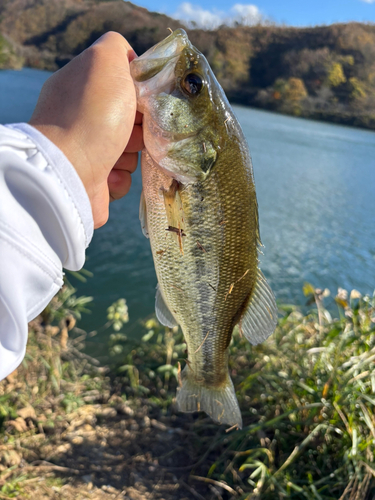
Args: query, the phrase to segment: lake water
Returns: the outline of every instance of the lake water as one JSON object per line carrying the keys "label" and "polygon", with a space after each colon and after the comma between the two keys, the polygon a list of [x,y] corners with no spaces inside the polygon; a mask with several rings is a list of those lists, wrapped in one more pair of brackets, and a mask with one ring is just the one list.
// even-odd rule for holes
{"label": "lake water", "polygon": [[[261,267],[280,302],[305,303],[301,289],[305,280],[318,287],[329,288],[334,294],[339,286],[349,289],[355,288],[364,293],[372,293],[375,286],[375,134],[369,131],[290,117],[243,107],[234,106],[234,110],[242,126],[252,154],[259,206],[261,238],[265,247],[261,260]],[[153,313],[156,279],[148,240],[143,237],[138,218],[141,179],[139,169],[134,176],[132,189],[127,197],[111,205],[109,222],[96,232],[87,253],[86,268],[94,272],[94,277],[84,284],[74,281],[79,293],[94,296],[95,304],[92,314],[83,319],[81,326],[92,331],[105,322],[106,308],[120,297],[126,298],[129,307],[130,321],[124,331],[130,335],[140,335],[139,320]],[[20,71],[0,71],[0,123],[29,120],[40,89],[49,73],[28,69]],[[99,344],[105,342],[108,332],[94,338]]]}

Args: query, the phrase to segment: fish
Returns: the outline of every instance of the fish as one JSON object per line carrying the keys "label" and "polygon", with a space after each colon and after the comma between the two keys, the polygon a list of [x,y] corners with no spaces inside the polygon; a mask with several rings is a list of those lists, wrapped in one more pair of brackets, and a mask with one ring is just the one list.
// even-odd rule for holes
{"label": "fish", "polygon": [[137,108],[143,115],[144,149],[141,154],[142,190],[139,215],[143,232],[149,238],[158,282],[155,303],[156,317],[166,327],[180,326],[187,346],[187,356],[176,398],[178,409],[183,412],[205,411],[216,423],[242,428],[242,416],[228,368],[229,347],[234,327],[238,324],[240,333],[253,345],[266,340],[275,330],[278,313],[273,293],[258,266],[258,254],[260,243],[257,201],[252,164],[248,146],[241,128],[223,91],[203,54],[193,46],[184,30],[178,29],[130,63],[130,69],[137,93]]}

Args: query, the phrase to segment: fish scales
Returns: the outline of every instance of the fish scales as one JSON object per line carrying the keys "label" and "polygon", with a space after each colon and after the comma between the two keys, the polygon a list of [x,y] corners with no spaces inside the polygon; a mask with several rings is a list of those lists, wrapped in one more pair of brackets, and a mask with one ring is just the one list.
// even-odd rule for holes
{"label": "fish scales", "polygon": [[[258,268],[258,246],[259,242],[258,211],[250,154],[241,129],[221,89],[204,58],[189,42],[183,30],[178,30],[164,41],[132,63],[132,73],[137,87],[139,108],[144,114],[145,149],[142,153],[142,171],[143,193],[140,213],[141,222],[150,240],[159,286],[156,302],[157,315],[168,326],[179,324],[186,340],[188,356],[187,365],[182,373],[183,385],[176,397],[181,411],[205,410],[216,422],[242,426],[241,416],[228,370],[228,349],[234,326],[239,322],[241,331],[253,344],[263,340],[273,331],[277,316],[273,295]],[[200,105],[179,89],[183,73],[188,71],[189,91],[200,84],[197,74],[205,81],[207,101],[202,100]],[[188,63],[195,57],[197,62],[192,73]],[[169,54],[169,62],[161,61],[163,52]],[[208,109],[201,104],[208,103]],[[154,74],[159,63],[160,69]]]}

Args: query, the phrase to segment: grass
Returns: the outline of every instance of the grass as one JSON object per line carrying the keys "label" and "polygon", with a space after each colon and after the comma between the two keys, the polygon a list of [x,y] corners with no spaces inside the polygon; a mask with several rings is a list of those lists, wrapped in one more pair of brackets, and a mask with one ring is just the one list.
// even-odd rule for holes
{"label": "grass", "polygon": [[271,500],[279,499],[364,500],[375,496],[375,298],[339,290],[330,312],[324,307],[329,293],[305,284],[304,291],[312,309],[305,313],[295,306],[281,306],[278,328],[268,341],[258,346],[252,346],[235,331],[230,346],[230,369],[243,415],[244,427],[241,431],[228,431],[225,427],[216,425],[203,413],[188,418],[176,412],[175,401],[179,366],[185,358],[185,345],[180,331],[163,328],[153,318],[145,322],[146,333],[138,343],[127,340],[121,332],[122,325],[127,321],[126,303],[121,299],[110,308],[107,326],[113,327],[109,348],[114,357],[110,378],[104,375],[105,370],[80,350],[85,334],[75,329],[75,340],[68,337],[76,319],[89,300],[76,298],[71,288],[65,289],[40,319],[31,324],[27,356],[19,371],[0,384],[0,425],[7,443],[5,460],[0,449],[0,481],[0,498],[22,496],[34,479],[18,468],[17,457],[9,456],[9,445],[14,439],[16,454],[18,435],[59,432],[59,427],[64,425],[65,417],[88,403],[107,401],[111,393],[128,400],[136,407],[148,407],[150,416],[156,408],[172,426],[181,426],[189,437],[189,460],[190,484],[215,489],[222,499]]}
{"label": "grass", "polygon": [[[375,474],[374,460],[375,428],[374,410],[375,400],[375,324],[374,299],[369,297],[346,299],[344,292],[336,298],[340,308],[339,319],[333,319],[323,306],[321,291],[310,289],[318,307],[304,316],[294,307],[284,309],[284,314],[272,339],[264,344],[255,348],[244,345],[242,340],[235,347],[237,363],[232,363],[232,370],[237,371],[236,381],[248,426],[232,436],[233,458],[229,463],[221,458],[215,464],[215,470],[223,475],[228,468],[237,470],[240,480],[247,483],[252,489],[251,495],[258,494],[265,499],[278,497],[315,498],[340,498],[350,483],[358,490],[365,484],[368,491],[371,487],[371,479]],[[248,372],[244,360],[256,360]],[[238,369],[239,355],[244,356],[243,365]],[[366,498],[362,490],[360,498]]]}
{"label": "grass", "polygon": [[[236,498],[273,500],[279,498],[334,499],[365,499],[370,493],[375,494],[375,461],[374,457],[375,443],[375,297],[362,297],[354,290],[349,297],[342,289],[335,298],[338,319],[334,319],[324,306],[328,291],[316,290],[307,283],[303,291],[315,306],[306,314],[302,314],[296,306],[281,306],[281,317],[275,333],[266,343],[253,347],[235,331],[230,348],[230,370],[236,389],[244,419],[244,429],[229,433],[221,432],[216,440],[210,437],[208,454],[207,441],[203,441],[196,455],[205,457],[205,474],[200,481],[215,481],[227,486],[236,493]],[[149,329],[141,345],[129,352],[125,363],[119,371],[124,371],[123,386],[128,396],[145,394],[157,404],[168,409],[174,398],[177,381],[178,363],[185,349],[181,336],[157,325],[156,321],[150,320],[144,325]],[[201,415],[202,435],[212,427],[210,420]]]}

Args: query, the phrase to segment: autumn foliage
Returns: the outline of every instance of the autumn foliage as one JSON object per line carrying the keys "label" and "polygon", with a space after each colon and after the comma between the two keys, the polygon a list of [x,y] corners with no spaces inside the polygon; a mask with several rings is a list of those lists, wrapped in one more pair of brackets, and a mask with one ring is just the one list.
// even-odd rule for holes
{"label": "autumn foliage", "polygon": [[[187,30],[192,41],[206,56],[219,80],[232,102],[255,106],[291,114],[370,128],[375,128],[375,24],[348,23],[321,27],[305,28],[282,27],[274,25],[260,25],[249,27],[239,25],[234,28],[223,26],[214,31]],[[22,65],[43,69],[56,70],[84,49],[105,32],[112,30],[123,33],[139,55],[168,34],[167,28],[175,29],[183,24],[164,15],[151,12],[122,0],[0,0],[0,32],[3,36],[0,40],[0,67],[18,67]]]}

